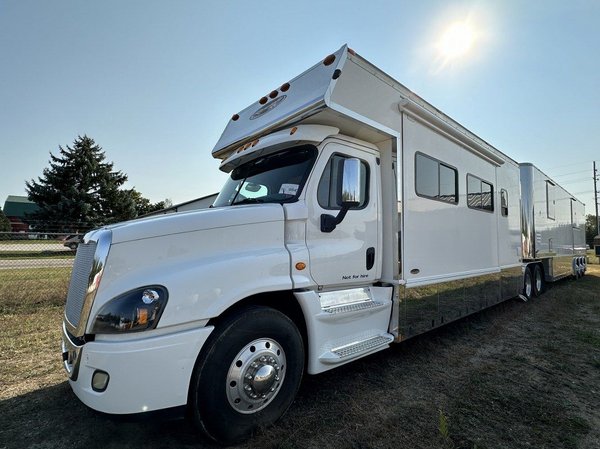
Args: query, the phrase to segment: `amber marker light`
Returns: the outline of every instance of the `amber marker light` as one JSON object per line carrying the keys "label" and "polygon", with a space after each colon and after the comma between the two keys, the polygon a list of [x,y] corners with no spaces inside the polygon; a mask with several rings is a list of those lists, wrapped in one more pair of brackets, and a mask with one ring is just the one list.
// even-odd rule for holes
{"label": "amber marker light", "polygon": [[251,146],[253,147],[257,145],[259,143],[259,139],[255,139],[257,140],[253,141]]}
{"label": "amber marker light", "polygon": [[234,114],[231,119],[231,120],[236,121],[239,119],[239,114]]}
{"label": "amber marker light", "polygon": [[323,60],[323,64],[326,66],[328,66],[330,65],[334,62],[336,58],[334,54],[332,54],[328,56]]}
{"label": "amber marker light", "polygon": [[295,134],[298,128],[297,127],[293,127],[290,131],[290,135],[291,135]]}
{"label": "amber marker light", "polygon": [[283,84],[280,88],[281,92],[285,92],[289,90],[290,86],[290,83],[287,83]]}
{"label": "amber marker light", "polygon": [[353,49],[349,48],[347,49],[348,53],[354,56],[356,55],[356,53]]}
{"label": "amber marker light", "polygon": [[137,308],[137,323],[141,325],[146,325],[148,322],[148,309],[146,308]]}
{"label": "amber marker light", "polygon": [[273,90],[269,95],[270,98],[273,99],[277,97],[278,93],[278,91],[277,90]]}
{"label": "amber marker light", "polygon": [[266,102],[267,104],[268,98],[266,97],[267,96],[263,97],[259,100],[259,104],[264,105]]}
{"label": "amber marker light", "polygon": [[297,264],[296,262],[295,268],[300,271],[304,270],[306,268],[306,264],[303,262],[298,262]]}

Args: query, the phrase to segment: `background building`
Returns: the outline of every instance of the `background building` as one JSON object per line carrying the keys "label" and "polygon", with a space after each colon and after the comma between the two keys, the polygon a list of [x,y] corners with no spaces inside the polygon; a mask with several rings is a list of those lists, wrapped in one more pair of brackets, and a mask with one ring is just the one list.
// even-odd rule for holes
{"label": "background building", "polygon": [[29,224],[27,220],[27,214],[35,212],[39,209],[37,205],[25,196],[8,195],[3,207],[4,213],[9,220],[11,225],[11,232],[29,232]]}

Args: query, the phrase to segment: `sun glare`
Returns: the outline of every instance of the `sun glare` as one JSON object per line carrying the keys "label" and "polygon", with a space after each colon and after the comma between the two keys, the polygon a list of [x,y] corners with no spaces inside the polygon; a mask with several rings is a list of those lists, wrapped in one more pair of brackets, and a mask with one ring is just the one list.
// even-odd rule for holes
{"label": "sun glare", "polygon": [[469,24],[465,22],[456,22],[448,27],[442,36],[438,46],[442,55],[447,61],[457,59],[468,54],[475,40],[475,35],[473,30]]}

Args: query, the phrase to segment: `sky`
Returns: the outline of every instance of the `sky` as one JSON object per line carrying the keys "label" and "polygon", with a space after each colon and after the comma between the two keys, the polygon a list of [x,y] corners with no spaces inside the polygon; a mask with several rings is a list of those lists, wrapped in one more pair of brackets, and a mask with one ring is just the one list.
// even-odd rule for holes
{"label": "sky", "polygon": [[[37,179],[48,164],[49,156],[85,133],[101,146],[116,169],[128,174],[127,188],[134,187],[153,202],[168,198],[175,204],[218,192],[226,177],[210,153],[232,115],[305,70],[345,44],[516,161],[534,163],[586,204],[586,213],[594,213],[592,160],[600,161],[600,0],[408,1],[248,1],[226,0],[204,1],[91,1],[0,0],[0,207],[8,195],[25,195],[25,180]],[[470,24],[474,38],[469,52],[449,61],[441,55],[439,43],[445,30],[456,21]]]}

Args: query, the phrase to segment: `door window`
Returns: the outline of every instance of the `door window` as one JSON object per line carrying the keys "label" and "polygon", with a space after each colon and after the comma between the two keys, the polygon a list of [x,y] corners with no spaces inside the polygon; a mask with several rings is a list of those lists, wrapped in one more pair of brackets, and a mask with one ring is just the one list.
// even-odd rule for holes
{"label": "door window", "polygon": [[[329,160],[326,166],[318,186],[317,196],[319,205],[325,209],[341,209],[342,199],[342,183],[343,161],[349,157],[339,154],[333,154]],[[353,207],[350,209],[363,209],[368,203],[368,181],[369,175],[367,163],[361,160],[363,167],[360,183],[362,199],[358,206]]]}

